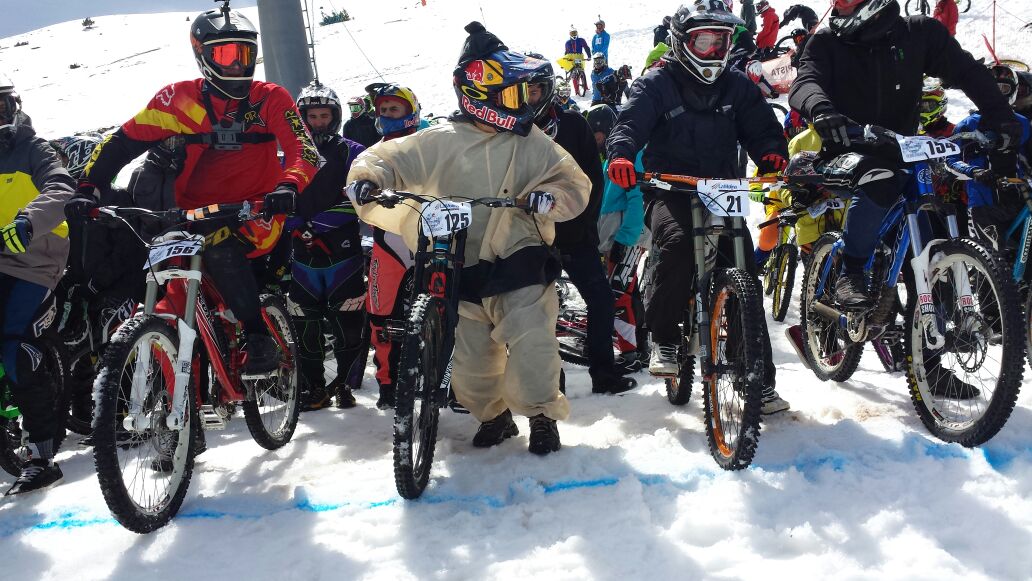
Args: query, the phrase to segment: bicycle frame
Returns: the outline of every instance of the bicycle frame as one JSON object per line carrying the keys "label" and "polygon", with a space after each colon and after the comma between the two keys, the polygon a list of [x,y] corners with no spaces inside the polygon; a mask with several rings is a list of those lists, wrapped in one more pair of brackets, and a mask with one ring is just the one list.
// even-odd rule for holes
{"label": "bicycle frame", "polygon": [[[931,252],[942,240],[925,240],[921,234],[918,212],[932,208],[945,208],[952,210],[952,205],[943,203],[935,196],[932,184],[930,164],[926,161],[913,162],[907,171],[909,178],[902,197],[890,210],[882,222],[879,232],[879,240],[885,240],[894,229],[899,228],[895,243],[892,247],[892,260],[882,282],[889,288],[897,285],[908,243],[914,257],[910,260],[914,271],[915,289],[921,310],[921,324],[930,348],[941,348],[945,340],[939,330],[927,276]],[[958,293],[959,304],[967,311],[973,308],[969,280],[961,265],[953,265],[955,283]],[[815,293],[815,298],[822,298],[834,262],[828,259],[823,266]],[[950,210],[947,214],[947,226],[950,239],[956,239],[960,235],[955,213]],[[832,247],[832,254],[841,254],[846,243],[840,238]],[[865,265],[865,272],[872,273],[877,253],[872,253]],[[847,324],[847,316],[841,315],[839,324],[844,328]]]}
{"label": "bicycle frame", "polygon": [[1019,250],[1012,270],[1014,282],[1019,283],[1024,281],[1029,258],[1030,248],[1032,248],[1032,210],[1030,206],[1032,200],[1024,193],[1025,203],[1006,233],[1006,238],[1010,239],[1020,232]]}

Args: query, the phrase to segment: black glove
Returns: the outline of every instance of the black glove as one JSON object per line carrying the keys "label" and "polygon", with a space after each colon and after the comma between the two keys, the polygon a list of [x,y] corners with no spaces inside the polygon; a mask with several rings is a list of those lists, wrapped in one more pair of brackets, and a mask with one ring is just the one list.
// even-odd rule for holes
{"label": "black glove", "polygon": [[81,183],[77,188],[76,194],[66,203],[64,210],[66,218],[71,222],[78,222],[89,217],[93,210],[99,207],[97,199],[97,189],[94,185],[87,183]]}
{"label": "black glove", "polygon": [[996,177],[993,171],[987,168],[979,168],[973,168],[971,175],[972,179],[986,185],[995,185]]}
{"label": "black glove", "polygon": [[346,192],[349,197],[358,205],[364,205],[373,200],[373,198],[380,190],[379,186],[373,182],[368,180],[357,180],[348,186]]}
{"label": "black glove", "polygon": [[263,218],[268,219],[275,215],[293,213],[297,192],[295,185],[287,183],[283,183],[278,185],[275,190],[265,195],[263,203],[262,212]]}
{"label": "black glove", "polygon": [[813,124],[815,130],[821,138],[823,143],[827,145],[834,144],[844,147],[848,147],[850,143],[847,132],[847,126],[854,124],[849,118],[833,111],[828,111],[817,115],[814,119]]}
{"label": "black glove", "polygon": [[526,198],[526,211],[530,213],[547,214],[552,210],[555,204],[555,199],[554,195],[548,192],[534,191],[528,194]]}
{"label": "black glove", "polygon": [[1000,138],[998,149],[1002,150],[1015,149],[1021,145],[1024,129],[1020,121],[1012,116],[1011,118],[998,124],[994,124],[990,129],[999,133]]}
{"label": "black glove", "polygon": [[627,252],[627,247],[619,242],[614,241],[609,252],[609,261],[615,264],[618,264],[622,262],[626,256]]}

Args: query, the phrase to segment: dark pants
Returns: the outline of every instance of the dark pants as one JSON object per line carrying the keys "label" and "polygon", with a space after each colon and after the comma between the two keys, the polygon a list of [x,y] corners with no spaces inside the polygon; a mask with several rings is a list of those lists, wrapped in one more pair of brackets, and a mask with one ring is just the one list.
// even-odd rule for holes
{"label": "dark pants", "polygon": [[613,340],[614,324],[614,296],[606,277],[605,270],[596,244],[592,245],[588,244],[561,249],[563,267],[571,281],[581,295],[587,306],[588,321],[586,341],[587,355],[589,362],[589,372],[591,376],[613,372],[614,364]]}
{"label": "dark pants", "polygon": [[29,440],[34,443],[60,437],[58,423],[54,413],[53,386],[42,374],[40,367],[42,353],[29,342],[45,333],[56,319],[56,308],[53,297],[45,287],[0,273],[0,311],[2,331],[2,361],[11,386],[12,396],[22,415],[23,426],[29,433]]}

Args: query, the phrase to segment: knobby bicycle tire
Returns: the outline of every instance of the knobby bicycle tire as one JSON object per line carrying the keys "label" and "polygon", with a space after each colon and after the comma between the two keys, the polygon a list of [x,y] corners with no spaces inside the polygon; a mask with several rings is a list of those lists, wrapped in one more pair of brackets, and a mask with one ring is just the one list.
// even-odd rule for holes
{"label": "knobby bicycle tire", "polygon": [[[256,443],[269,450],[275,450],[287,444],[291,439],[296,428],[300,411],[300,402],[296,342],[296,334],[290,316],[283,298],[272,294],[266,294],[261,297],[262,309],[277,328],[270,330],[274,337],[281,337],[289,353],[281,353],[281,362],[274,376],[275,383],[269,383],[273,378],[257,380],[245,380],[253,383],[254,398],[244,402],[242,406],[247,427]],[[272,415],[262,411],[259,399],[269,403],[268,397],[281,403],[282,418],[271,430],[266,419]]]}
{"label": "knobby bicycle tire", "polygon": [[[804,273],[803,285],[801,289],[800,316],[804,345],[804,352],[809,366],[817,378],[823,381],[844,381],[850,378],[858,367],[863,351],[863,344],[850,344],[839,335],[836,323],[823,320],[819,315],[811,311],[816,289],[825,261],[833,259],[830,255],[832,246],[842,235],[837,232],[831,232],[823,235],[814,243],[810,261]],[[837,265],[833,265],[824,291],[826,296],[830,296],[837,276]]]}
{"label": "knobby bicycle tire", "polygon": [[790,304],[798,258],[798,250],[794,244],[782,244],[780,248],[776,265],[775,282],[772,297],[772,318],[776,321],[781,322],[785,320]]}

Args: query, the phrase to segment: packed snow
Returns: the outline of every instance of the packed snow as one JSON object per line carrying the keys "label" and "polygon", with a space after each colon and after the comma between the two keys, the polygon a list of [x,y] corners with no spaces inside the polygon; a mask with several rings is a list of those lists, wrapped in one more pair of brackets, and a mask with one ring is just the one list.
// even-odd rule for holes
{"label": "packed snow", "polygon": [[[244,579],[621,579],[784,578],[1028,579],[1032,575],[1032,391],[1025,390],[1006,427],[987,445],[971,450],[930,437],[915,415],[902,374],[886,374],[870,349],[850,382],[822,384],[806,369],[784,339],[785,326],[799,321],[794,305],[785,324],[768,321],[778,372],[777,388],[793,409],[765,419],[755,462],[748,470],[732,473],[718,470],[707,449],[698,389],[683,409],[667,404],[660,381],[638,373],[639,389],[622,396],[592,396],[586,370],[566,363],[572,418],[559,425],[564,449],[543,459],[527,453],[527,419],[518,419],[521,435],[487,451],[471,447],[476,420],[444,410],[430,487],[419,501],[404,501],[395,492],[391,456],[392,413],[375,409],[376,386],[369,368],[357,409],[305,413],[291,444],[273,453],[256,446],[238,416],[224,432],[208,432],[209,450],[198,458],[190,491],[179,515],[170,525],[145,537],[126,531],[111,518],[100,492],[89,451],[72,435],[58,457],[66,479],[48,492],[0,502],[0,561],[10,579],[178,579],[217,576]],[[482,20],[512,48],[559,56],[571,22],[589,39],[600,14],[612,36],[611,63],[640,69],[652,39],[652,27],[677,6],[634,0],[483,2],[384,0],[347,6],[355,21],[315,29],[321,79],[346,99],[380,76],[410,86],[422,101],[423,112],[448,113],[456,105],[449,77],[471,19]],[[162,84],[198,76],[187,40],[186,23],[193,11],[160,14],[96,16],[94,29],[84,31],[77,19],[0,40],[0,68],[13,77],[40,134],[49,137],[119,124],[139,110]],[[1032,61],[1032,33],[1019,27],[1032,20],[1032,5],[1025,1],[1000,3],[995,27],[999,56]],[[971,12],[961,15],[959,38],[976,56],[987,56],[981,34],[991,35],[991,0],[973,0]],[[952,92],[951,118],[957,121],[971,104]],[[822,15],[827,2],[807,0]],[[791,0],[772,0],[780,14]],[[103,13],[105,1],[89,9]],[[256,9],[243,10],[257,22]]]}

